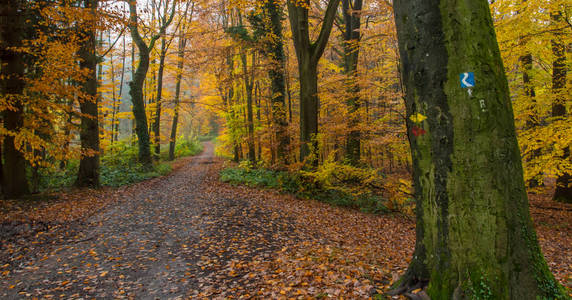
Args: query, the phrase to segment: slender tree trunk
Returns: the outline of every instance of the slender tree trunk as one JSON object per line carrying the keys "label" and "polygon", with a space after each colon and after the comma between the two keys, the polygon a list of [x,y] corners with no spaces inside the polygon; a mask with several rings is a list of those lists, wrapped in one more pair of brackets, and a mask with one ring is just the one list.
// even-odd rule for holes
{"label": "slender tree trunk", "polygon": [[[120,82],[119,97],[120,101],[117,109],[119,113],[121,105],[123,102],[123,91],[125,72],[125,64],[126,50],[125,35],[123,38],[123,47],[122,62],[122,66]],[[114,132],[115,132],[114,140],[118,142],[119,133],[120,127],[119,129],[120,121],[121,120],[116,120],[116,124],[114,124],[115,128]]]}
{"label": "slender tree trunk", "polygon": [[[24,107],[22,99],[25,86],[25,82],[23,78],[25,70],[25,66],[22,54],[8,49],[8,47],[17,47],[21,46],[24,32],[25,20],[24,16],[19,11],[22,7],[23,3],[20,1],[11,1],[0,4],[0,13],[3,19],[0,25],[0,61],[3,65],[0,69],[0,93],[9,99],[13,109],[3,111],[3,121],[5,130],[17,135],[24,125]],[[3,188],[4,196],[10,198],[16,198],[29,193],[29,189],[26,174],[26,161],[17,144],[14,135],[4,135],[3,148],[4,159],[3,170]]]}
{"label": "slender tree trunk", "polygon": [[[261,99],[259,81],[256,81],[254,89],[255,101],[257,109],[257,120],[258,124],[261,124],[261,109],[262,111],[261,103]],[[260,161],[262,160],[262,139],[260,134],[258,135],[257,136],[257,160]]]}
{"label": "slender tree trunk", "polygon": [[[110,50],[110,74],[112,86],[112,107],[111,130],[110,143],[113,144],[114,142],[115,131],[115,127],[114,125],[116,121],[117,111],[116,109],[118,100],[117,98],[116,91],[115,71],[115,67],[113,59],[113,54]],[[109,42],[111,46],[111,34],[109,34]]]}
{"label": "slender tree trunk", "polygon": [[3,177],[3,172],[4,174],[3,167],[3,159],[2,155],[3,143],[3,137],[0,137],[0,199],[3,199],[4,195],[3,189],[3,185],[2,183],[4,182]]}
{"label": "slender tree trunk", "polygon": [[[539,125],[535,91],[534,86],[531,80],[532,63],[533,59],[531,53],[527,53],[519,58],[522,70],[522,77],[523,81],[524,93],[527,98],[526,101],[530,104],[528,108],[530,114],[526,121],[526,126],[529,130],[534,128]],[[543,174],[536,174],[534,177],[528,180],[527,185],[528,187],[533,188],[540,186],[539,178]],[[541,154],[541,149],[537,149],[526,159],[529,161],[533,160]]]}
{"label": "slender tree trunk", "polygon": [[318,97],[317,72],[318,62],[323,53],[331,32],[332,27],[340,0],[330,0],[327,7],[319,36],[315,42],[310,42],[308,14],[310,4],[309,0],[296,1],[288,0],[288,7],[290,23],[297,57],[300,82],[300,138],[301,142],[300,155],[300,160],[303,161],[311,154],[311,148],[314,152],[314,156],[309,163],[316,167],[318,163],[317,139],[318,129],[318,116],[319,110]]}
{"label": "slender tree trunk", "polygon": [[85,9],[90,9],[90,20],[84,24],[85,28],[83,33],[85,40],[80,50],[79,56],[81,57],[80,67],[89,71],[87,78],[83,84],[83,91],[84,95],[79,99],[80,109],[82,114],[80,136],[82,150],[78,174],[75,185],[79,187],[98,187],[99,183],[100,153],[98,103],[97,59],[96,52],[96,39],[95,26],[97,6],[98,4],[97,0],[84,0]]}
{"label": "slender tree trunk", "polygon": [[175,160],[175,152],[177,133],[178,122],[180,106],[180,95],[182,74],[184,66],[184,53],[186,45],[186,39],[181,38],[179,42],[178,58],[177,67],[176,84],[174,105],[175,105],[170,138],[169,149],[169,160]]}
{"label": "slender tree trunk", "polygon": [[[414,170],[415,197],[417,201],[416,247],[409,269],[399,282],[397,292],[410,293],[420,287],[432,299],[548,299],[565,298],[563,291],[550,272],[543,258],[530,217],[508,86],[487,0],[460,1],[438,0],[394,0],[394,8],[406,96],[407,123]],[[466,72],[474,72],[475,83]],[[472,86],[471,92],[461,86]]]}
{"label": "slender tree trunk", "polygon": [[344,71],[348,81],[348,97],[346,101],[349,109],[349,113],[348,126],[350,131],[347,137],[346,144],[346,157],[351,165],[356,165],[360,162],[361,135],[359,129],[355,128],[359,125],[359,117],[358,112],[360,107],[358,75],[357,71],[359,55],[361,31],[360,33],[361,20],[360,16],[363,3],[363,0],[342,0],[343,12],[343,16],[345,24],[345,32],[343,33],[344,43]]}
{"label": "slender tree trunk", "polygon": [[161,40],[161,48],[160,53],[158,74],[157,89],[157,93],[155,102],[156,104],[155,119],[153,124],[153,128],[155,139],[155,155],[158,159],[160,156],[160,145],[161,141],[160,136],[161,109],[163,82],[163,77],[165,60],[167,48],[166,42],[166,38],[164,36]]}
{"label": "slender tree trunk", "polygon": [[[563,30],[558,30],[551,42],[552,44],[552,51],[554,58],[553,64],[552,85],[552,90],[554,97],[552,107],[552,116],[555,118],[563,119],[567,117],[566,101],[568,100],[566,94],[567,69],[566,58],[566,48],[562,40]],[[553,199],[560,202],[572,203],[572,175],[564,170],[557,178],[556,183],[556,187]],[[559,10],[558,12],[552,12],[551,15],[552,21],[557,24],[562,22],[562,14]],[[566,147],[563,152],[561,159],[565,161],[570,159],[570,148]]]}
{"label": "slender tree trunk", "polygon": [[256,67],[256,54],[254,50],[251,55],[252,59],[251,69],[249,73],[248,70],[247,56],[246,49],[241,49],[241,55],[245,89],[246,97],[246,111],[247,133],[248,158],[250,162],[254,164],[256,161],[256,157],[254,137],[254,128],[253,105],[254,71]]}

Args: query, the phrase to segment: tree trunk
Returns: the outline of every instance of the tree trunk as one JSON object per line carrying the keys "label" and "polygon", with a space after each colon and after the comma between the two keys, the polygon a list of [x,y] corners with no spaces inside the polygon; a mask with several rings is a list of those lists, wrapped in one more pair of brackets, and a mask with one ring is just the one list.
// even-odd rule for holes
{"label": "tree trunk", "polygon": [[248,159],[253,165],[256,161],[256,157],[254,137],[254,128],[253,105],[254,74],[256,59],[256,54],[254,50],[252,53],[252,61],[250,73],[248,70],[247,56],[246,49],[241,49],[241,56],[245,90],[246,96],[246,110],[247,132]]}
{"label": "tree trunk", "polygon": [[[123,102],[123,89],[125,73],[125,63],[126,51],[125,36],[123,36],[123,45],[122,64],[121,75],[120,79],[119,98],[119,104],[117,109],[118,113]],[[120,129],[119,125],[120,125],[120,119],[116,120],[116,124],[114,124],[115,128],[114,133],[115,131],[114,140],[118,142],[119,133]]]}
{"label": "tree trunk", "polygon": [[[566,296],[555,280],[543,258],[530,217],[521,161],[508,87],[487,0],[461,1],[435,0],[395,0],[394,7],[406,96],[407,124],[412,155],[415,192],[417,203],[416,247],[409,269],[399,282],[395,293],[409,293],[420,287],[433,299],[554,299]],[[471,76],[465,72],[474,72],[475,84],[471,82]],[[472,86],[471,93],[461,86]]]}
{"label": "tree trunk", "polygon": [[166,40],[164,36],[161,41],[161,45],[159,66],[158,73],[157,90],[156,101],[155,99],[156,106],[155,119],[153,124],[153,128],[155,139],[155,155],[158,160],[160,156],[160,133],[161,111],[162,92],[163,84],[163,77],[165,60],[167,48]]}
{"label": "tree trunk", "polygon": [[300,88],[300,138],[301,142],[300,155],[300,160],[304,161],[310,154],[314,154],[307,163],[309,165],[317,166],[318,162],[317,142],[318,126],[318,104],[317,71],[318,62],[322,55],[329,38],[340,0],[329,0],[319,35],[315,42],[310,42],[309,31],[308,11],[310,6],[310,0],[297,1],[289,0],[288,5],[289,16],[290,22],[298,64]]}
{"label": "tree trunk", "polygon": [[[260,83],[261,82],[257,81],[254,89],[255,101],[257,108],[257,120],[258,124],[261,124],[261,119],[262,107],[261,102]],[[262,161],[262,139],[260,134],[258,135],[257,136],[257,159],[258,161]]]}
{"label": "tree trunk", "polygon": [[303,61],[303,63],[299,64],[300,96],[300,139],[302,142],[300,152],[300,161],[304,161],[309,155],[313,154],[311,165],[317,166],[318,162],[318,153],[317,149],[318,145],[317,137],[318,131],[318,120],[319,106],[317,76],[317,63],[315,64],[308,61]]}
{"label": "tree trunk", "polygon": [[[112,86],[112,98],[111,129],[110,142],[112,146],[114,142],[115,131],[115,127],[114,125],[116,121],[118,101],[116,93],[115,69],[115,67],[113,59],[113,53],[114,52],[110,51],[110,74]],[[108,35],[109,40],[109,44],[112,45],[111,36],[111,34]],[[120,93],[119,96],[120,98]]]}
{"label": "tree trunk", "polygon": [[171,22],[174,16],[176,4],[172,6],[172,10],[167,21],[162,24],[158,34],[152,36],[148,46],[139,33],[138,28],[138,21],[136,1],[129,1],[130,15],[129,28],[131,32],[131,36],[139,51],[139,64],[133,76],[132,82],[130,84],[130,94],[133,105],[133,112],[136,126],[135,130],[138,137],[138,141],[139,151],[138,156],[139,162],[149,168],[152,164],[152,160],[150,146],[150,139],[148,129],[148,125],[143,94],[143,86],[149,66],[150,52],[158,38],[165,32],[166,28]]}
{"label": "tree trunk", "polygon": [[169,149],[169,160],[175,160],[175,152],[177,133],[178,122],[180,105],[180,95],[182,75],[183,70],[184,66],[184,53],[186,45],[186,39],[181,38],[179,42],[178,57],[177,69],[176,82],[175,96],[174,105],[175,105],[170,138]]}
{"label": "tree trunk", "polygon": [[[567,99],[566,94],[567,67],[566,62],[566,48],[562,41],[563,31],[560,29],[555,32],[555,35],[551,42],[552,44],[552,51],[554,56],[552,80],[552,90],[554,97],[552,107],[552,117],[559,119],[563,119],[567,117],[566,104]],[[572,175],[564,170],[558,177],[556,181],[556,188],[553,199],[560,202],[572,203]],[[562,22],[562,13],[558,11],[559,12],[552,12],[551,15],[552,21],[556,24]],[[566,147],[563,152],[561,159],[565,161],[570,159],[570,148]]]}
{"label": "tree trunk", "polygon": [[4,196],[8,198],[16,198],[29,193],[28,183],[26,176],[26,161],[17,144],[16,144],[14,135],[18,133],[22,128],[24,120],[23,115],[24,106],[21,98],[23,94],[25,83],[23,78],[25,70],[25,66],[23,58],[20,53],[7,49],[9,47],[17,47],[21,46],[24,32],[25,21],[23,15],[19,12],[21,1],[14,1],[12,2],[3,2],[0,6],[0,12],[3,19],[0,25],[0,61],[3,65],[0,69],[0,93],[9,99],[13,109],[8,110],[4,110],[3,115],[4,128],[13,134],[4,136],[3,147],[4,160],[3,169],[3,181],[2,181]]}
{"label": "tree trunk", "polygon": [[[536,101],[536,95],[533,83],[531,81],[532,61],[533,61],[531,53],[527,53],[519,58],[522,70],[523,85],[527,103],[530,103],[528,108],[530,114],[526,121],[526,126],[529,130],[534,128],[539,125],[538,119],[538,115]],[[535,174],[535,176],[527,181],[527,187],[534,188],[540,186],[539,178],[543,174]],[[535,149],[532,153],[526,160],[530,161],[537,157],[541,154],[541,149]]]}
{"label": "tree trunk", "polygon": [[360,46],[360,38],[361,34],[360,30],[361,20],[360,16],[363,3],[363,0],[342,0],[343,12],[343,16],[345,24],[345,32],[343,33],[344,43],[344,72],[347,77],[348,95],[346,102],[348,106],[349,110],[348,128],[350,129],[346,142],[346,157],[351,165],[356,165],[360,162],[361,135],[359,129],[355,128],[359,125],[359,117],[358,112],[360,107],[358,75],[357,71]]}
{"label": "tree trunk", "polygon": [[[3,19],[0,25],[0,63],[2,63],[0,70],[0,90],[1,94],[9,99],[13,109],[3,111],[3,117],[4,129],[16,135],[22,129],[24,120],[23,115],[24,106],[21,98],[25,87],[25,82],[23,78],[25,70],[24,59],[20,53],[7,49],[9,47],[17,47],[21,46],[24,32],[25,21],[23,15],[19,11],[22,4],[20,1],[4,2],[0,5],[0,12]],[[4,164],[3,165],[3,181],[2,181],[4,196],[8,198],[16,198],[29,193],[28,183],[26,176],[26,161],[17,144],[14,135],[5,135],[3,143]]]}
{"label": "tree trunk", "polygon": [[286,57],[284,51],[282,28],[282,14],[281,9],[276,1],[265,1],[264,6],[264,10],[265,20],[269,20],[269,24],[264,24],[271,37],[273,37],[267,46],[268,50],[267,55],[272,60],[274,66],[269,69],[269,76],[271,81],[272,119],[273,125],[275,129],[275,138],[277,142],[277,158],[280,164],[288,164],[288,159],[290,139],[288,135],[288,125],[285,99],[286,95],[285,84],[285,75]]}
{"label": "tree trunk", "polygon": [[90,18],[94,18],[85,24],[84,35],[86,39],[79,51],[79,55],[81,58],[80,67],[89,71],[89,74],[83,84],[83,91],[84,95],[79,99],[80,109],[82,114],[81,119],[80,139],[82,152],[78,174],[75,185],[79,187],[99,187],[99,176],[100,160],[99,153],[100,149],[99,140],[98,97],[97,64],[96,48],[95,17],[98,3],[97,0],[84,0],[85,9],[90,9]]}

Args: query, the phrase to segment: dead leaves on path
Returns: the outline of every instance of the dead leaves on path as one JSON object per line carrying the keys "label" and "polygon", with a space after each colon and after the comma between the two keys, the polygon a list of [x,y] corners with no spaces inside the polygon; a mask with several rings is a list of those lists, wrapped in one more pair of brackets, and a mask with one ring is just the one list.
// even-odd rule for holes
{"label": "dead leaves on path", "polygon": [[[189,191],[184,189],[177,191],[157,191],[157,181],[153,180],[125,189],[99,192],[79,191],[39,205],[3,204],[8,213],[1,213],[2,220],[13,220],[41,222],[67,222],[81,219],[113,202],[116,196],[124,199],[136,191],[148,190],[150,197],[140,203],[141,209],[132,210],[136,215],[123,217],[139,218],[156,205],[152,202],[174,198],[189,201],[170,207],[156,218],[146,219],[153,227],[167,235],[173,234],[168,221],[175,213],[189,231],[198,230],[198,238],[191,240],[187,237],[168,243],[160,244],[168,260],[158,258],[157,242],[138,241],[136,257],[130,260],[128,253],[119,254],[119,249],[129,250],[134,241],[116,238],[118,245],[104,245],[114,253],[105,253],[96,249],[96,245],[88,245],[94,252],[77,252],[78,256],[90,259],[91,266],[85,265],[65,276],[72,267],[62,260],[60,271],[64,273],[49,292],[55,295],[69,291],[75,286],[97,287],[104,283],[116,282],[119,288],[106,295],[121,298],[134,297],[140,287],[134,285],[139,275],[131,270],[147,264],[152,265],[158,260],[169,262],[160,266],[157,276],[166,276],[168,285],[164,289],[193,298],[221,299],[226,298],[289,299],[327,298],[366,299],[385,291],[406,269],[415,243],[414,222],[410,217],[399,215],[372,215],[308,200],[302,200],[272,192],[228,185],[217,181],[220,164],[193,165],[189,173],[204,176],[201,186],[188,188],[200,196],[187,199]],[[537,228],[540,242],[550,267],[559,281],[570,287],[572,270],[572,206],[561,205],[554,209],[546,207],[547,199],[531,197],[531,212]],[[8,277],[13,275],[13,265],[0,265],[1,276]],[[89,237],[74,233],[68,240],[86,241]],[[48,235],[54,228],[46,228],[37,233],[39,237]],[[15,251],[13,259],[24,260],[26,256]],[[187,209],[184,205],[196,205],[197,215]],[[206,175],[199,172],[205,168],[209,169]],[[106,262],[113,267],[104,269]],[[97,290],[84,292],[98,294]],[[147,224],[140,220],[139,225]]]}

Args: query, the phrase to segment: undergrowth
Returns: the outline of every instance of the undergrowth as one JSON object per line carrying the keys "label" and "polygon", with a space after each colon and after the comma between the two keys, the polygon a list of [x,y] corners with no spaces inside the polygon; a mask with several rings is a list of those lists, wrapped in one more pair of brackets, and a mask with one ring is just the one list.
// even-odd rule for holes
{"label": "undergrowth", "polygon": [[[162,145],[161,160],[154,163],[153,168],[149,169],[137,162],[137,157],[138,149],[137,145],[128,140],[117,142],[106,148],[101,157],[100,180],[101,185],[115,187],[140,182],[152,178],[162,176],[168,174],[172,170],[170,162],[165,161],[168,156],[168,145]],[[66,165],[40,169],[35,179],[33,175],[30,175],[32,183],[36,185],[35,189],[40,192],[59,190],[73,186],[76,179],[79,166],[79,159],[73,159],[68,161]],[[202,145],[197,138],[192,139],[181,139],[177,144],[175,150],[175,156],[176,158],[199,154],[202,150]]]}
{"label": "undergrowth", "polygon": [[247,162],[243,162],[237,166],[225,168],[221,172],[221,181],[233,184],[241,184],[253,187],[261,187],[275,189],[301,198],[314,199],[337,206],[348,207],[371,213],[386,213],[392,211],[410,211],[413,200],[407,199],[399,203],[384,199],[383,195],[387,188],[384,184],[384,176],[375,170],[355,167],[335,162],[326,162],[315,171],[298,171],[294,172],[270,170],[260,167],[252,167]]}

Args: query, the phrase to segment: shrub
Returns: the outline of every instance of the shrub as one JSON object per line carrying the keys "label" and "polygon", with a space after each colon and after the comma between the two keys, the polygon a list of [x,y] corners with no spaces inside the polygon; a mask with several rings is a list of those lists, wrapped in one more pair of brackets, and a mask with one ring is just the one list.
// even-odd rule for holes
{"label": "shrub", "polygon": [[277,189],[285,193],[290,193],[302,198],[314,199],[335,205],[360,209],[365,212],[380,213],[389,211],[386,206],[381,196],[381,175],[370,169],[363,169],[336,163],[325,164],[314,172],[293,172],[277,171],[260,168],[253,168],[247,162],[242,162],[239,166],[226,168],[221,171],[221,181],[233,184],[242,184],[254,187],[263,187]]}
{"label": "shrub", "polygon": [[[137,156],[138,150],[137,145],[133,145],[128,141],[121,141],[108,146],[101,158],[100,181],[103,186],[110,186],[115,187],[138,182],[152,178],[168,174],[172,169],[170,163],[158,163],[150,170],[137,162]],[[39,191],[45,191],[60,190],[67,187],[71,187],[75,181],[79,165],[79,160],[75,159],[69,161],[64,169],[56,168],[44,168],[40,170]],[[196,139],[191,141],[183,140],[178,147],[178,156],[193,155],[202,151],[202,147]]]}

